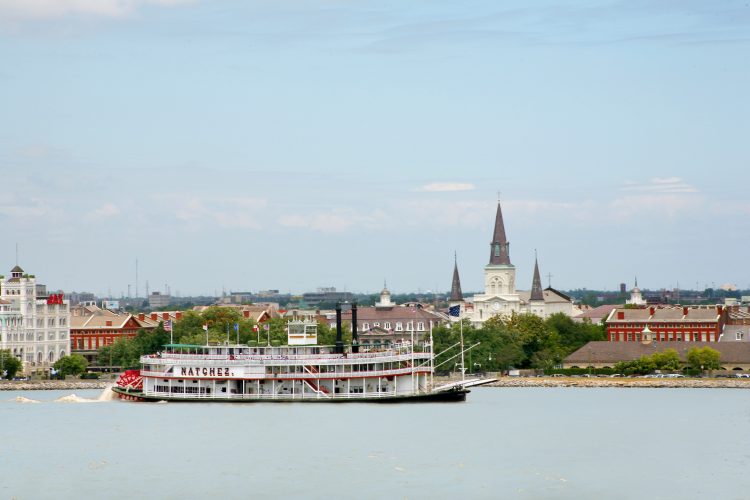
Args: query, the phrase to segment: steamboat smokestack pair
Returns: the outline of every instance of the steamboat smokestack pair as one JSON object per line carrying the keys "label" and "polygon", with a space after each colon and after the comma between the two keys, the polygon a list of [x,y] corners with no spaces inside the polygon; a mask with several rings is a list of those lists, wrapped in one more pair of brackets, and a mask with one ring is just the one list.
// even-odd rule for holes
{"label": "steamboat smokestack pair", "polygon": [[[342,325],[342,310],[341,303],[336,303],[336,334],[335,353],[340,354],[344,353]],[[357,303],[353,301],[351,306],[352,320],[352,353],[358,353],[359,351],[357,316]]]}

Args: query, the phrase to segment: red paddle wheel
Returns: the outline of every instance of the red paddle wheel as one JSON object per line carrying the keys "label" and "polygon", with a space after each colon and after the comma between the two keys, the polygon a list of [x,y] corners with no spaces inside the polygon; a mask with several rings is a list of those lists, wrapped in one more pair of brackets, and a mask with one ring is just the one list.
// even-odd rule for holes
{"label": "red paddle wheel", "polygon": [[126,370],[119,378],[116,383],[118,387],[125,389],[131,389],[139,391],[143,390],[143,380],[140,374],[140,370]]}

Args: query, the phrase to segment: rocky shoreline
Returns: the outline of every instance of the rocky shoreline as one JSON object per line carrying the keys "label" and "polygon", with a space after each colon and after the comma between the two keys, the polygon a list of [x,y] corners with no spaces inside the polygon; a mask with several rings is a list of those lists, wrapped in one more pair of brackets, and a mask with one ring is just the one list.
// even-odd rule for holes
{"label": "rocky shoreline", "polygon": [[523,387],[572,387],[595,388],[607,387],[624,388],[727,388],[750,389],[750,379],[723,379],[701,378],[678,378],[674,379],[664,378],[612,378],[536,377],[530,378],[502,377],[496,382],[487,385],[490,387],[518,388]]}
{"label": "rocky shoreline", "polygon": [[[597,378],[551,377],[502,377],[485,387],[512,388],[558,387],[571,387],[594,388],[608,387],[623,388],[725,388],[750,389],[750,379],[698,379],[686,378],[682,379],[652,378]],[[103,380],[84,380],[64,381],[50,380],[48,381],[0,381],[0,391],[66,390],[104,389],[114,382]],[[459,381],[458,378],[436,378],[436,384]]]}
{"label": "rocky shoreline", "polygon": [[90,380],[76,380],[72,381],[56,380],[45,380],[41,381],[0,381],[0,391],[21,391],[44,390],[76,390],[99,389],[103,389],[112,384],[112,381]]}

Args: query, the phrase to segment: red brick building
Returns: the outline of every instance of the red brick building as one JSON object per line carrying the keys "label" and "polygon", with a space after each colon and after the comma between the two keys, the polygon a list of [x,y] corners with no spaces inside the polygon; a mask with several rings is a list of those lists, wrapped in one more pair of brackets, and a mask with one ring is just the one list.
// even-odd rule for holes
{"label": "red brick building", "polygon": [[139,329],[152,330],[158,326],[160,322],[168,320],[179,320],[182,314],[178,312],[164,312],[134,315],[126,313],[119,313],[93,306],[85,306],[72,309],[70,327],[71,353],[83,355],[90,362],[95,360],[98,349],[104,346],[113,344],[118,339],[135,337]]}
{"label": "red brick building", "polygon": [[699,342],[718,342],[728,318],[728,311],[723,305],[715,306],[651,306],[643,308],[617,308],[612,311],[605,322],[607,328],[608,340],[612,342],[639,342],[643,340],[651,340],[659,342],[672,341]]}

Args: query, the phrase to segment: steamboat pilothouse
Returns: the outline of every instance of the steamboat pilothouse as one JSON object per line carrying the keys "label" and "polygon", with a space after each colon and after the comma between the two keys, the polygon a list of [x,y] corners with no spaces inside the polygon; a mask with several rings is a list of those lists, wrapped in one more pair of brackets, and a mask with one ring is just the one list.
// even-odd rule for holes
{"label": "steamboat pilothouse", "polygon": [[317,346],[317,323],[313,320],[292,320],[287,325],[288,346],[207,345],[167,344],[163,352],[140,357],[141,370],[128,370],[122,375],[113,389],[121,399],[141,401],[202,401],[247,402],[261,401],[334,402],[463,401],[471,386],[489,383],[492,379],[465,380],[437,387],[433,385],[434,356],[432,340],[419,343],[414,340],[383,346],[358,345],[356,323],[356,304],[352,304],[352,345],[343,346],[340,304],[336,309],[336,342],[334,346]]}

